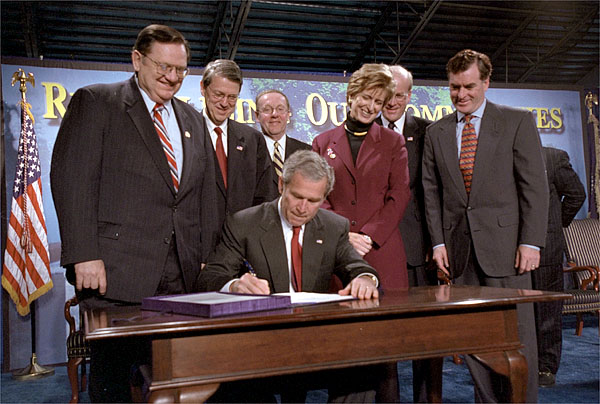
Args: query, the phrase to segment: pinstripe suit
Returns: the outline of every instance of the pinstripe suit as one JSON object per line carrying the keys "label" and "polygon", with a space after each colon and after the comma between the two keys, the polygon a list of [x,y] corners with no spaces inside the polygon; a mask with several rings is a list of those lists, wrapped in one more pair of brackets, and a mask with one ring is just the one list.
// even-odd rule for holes
{"label": "pinstripe suit", "polygon": [[[586,196],[584,186],[571,166],[568,155],[565,151],[548,147],[543,148],[549,187],[549,204],[548,227],[545,246],[541,252],[540,267],[532,273],[532,285],[534,289],[562,292],[564,288],[562,271],[565,242],[562,228],[568,226],[585,200]],[[560,361],[562,341],[562,301],[535,303],[535,318],[538,347],[538,354],[539,372],[557,373]]]}

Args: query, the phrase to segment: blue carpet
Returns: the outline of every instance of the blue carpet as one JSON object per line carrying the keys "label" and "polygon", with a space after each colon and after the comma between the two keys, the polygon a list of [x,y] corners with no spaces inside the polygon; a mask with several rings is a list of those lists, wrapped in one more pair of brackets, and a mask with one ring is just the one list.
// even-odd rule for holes
{"label": "blue carpet", "polygon": [[[586,326],[581,337],[574,336],[574,316],[564,317],[563,336],[563,352],[556,385],[548,388],[539,388],[539,403],[592,403],[596,404],[600,402],[600,341],[598,335],[598,319],[590,315],[585,318]],[[57,366],[54,375],[39,379],[26,381],[14,381],[10,374],[2,374],[0,381],[0,403],[67,403],[71,396],[69,383],[65,366]],[[467,367],[463,365],[456,365],[447,357],[444,364],[443,387],[443,401],[447,403],[464,403],[473,402],[473,385]],[[410,362],[399,362],[400,397],[402,402],[410,402],[412,398],[412,371]],[[328,396],[324,391],[313,391],[308,397],[311,402],[324,402]],[[80,402],[89,403],[89,397],[86,391],[80,394]]]}

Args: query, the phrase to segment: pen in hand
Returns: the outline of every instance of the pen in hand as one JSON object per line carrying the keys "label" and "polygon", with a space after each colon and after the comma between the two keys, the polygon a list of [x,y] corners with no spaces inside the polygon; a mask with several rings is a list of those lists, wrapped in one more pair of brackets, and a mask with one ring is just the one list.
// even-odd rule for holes
{"label": "pen in hand", "polygon": [[256,273],[251,265],[248,261],[244,259],[243,262],[244,265],[247,270],[247,272],[251,274],[251,275],[255,277],[257,276]]}

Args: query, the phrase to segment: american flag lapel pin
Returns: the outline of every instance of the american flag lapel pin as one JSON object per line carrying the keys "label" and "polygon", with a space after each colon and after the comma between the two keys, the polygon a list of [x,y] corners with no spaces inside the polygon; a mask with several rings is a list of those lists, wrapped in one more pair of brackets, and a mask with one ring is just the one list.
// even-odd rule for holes
{"label": "american flag lapel pin", "polygon": [[243,151],[243,146],[241,145],[239,145],[235,148],[239,151]]}
{"label": "american flag lapel pin", "polygon": [[318,244],[323,244],[323,240],[321,239],[317,239],[316,242]]}
{"label": "american flag lapel pin", "polygon": [[406,140],[408,141],[412,141],[415,139],[411,136],[409,137],[407,137]]}
{"label": "american flag lapel pin", "polygon": [[333,152],[332,148],[328,148],[327,150],[327,154],[329,158],[334,159],[336,158],[336,154]]}

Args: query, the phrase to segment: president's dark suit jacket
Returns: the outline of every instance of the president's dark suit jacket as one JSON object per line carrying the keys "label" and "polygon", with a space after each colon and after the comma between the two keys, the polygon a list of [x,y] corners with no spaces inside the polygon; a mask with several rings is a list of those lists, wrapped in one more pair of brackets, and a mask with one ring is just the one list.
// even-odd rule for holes
{"label": "president's dark suit jacket", "polygon": [[379,272],[384,289],[408,288],[408,280],[404,247],[399,225],[410,198],[407,154],[403,137],[391,130],[374,123],[370,128],[360,148],[355,166],[345,130],[343,125],[318,135],[313,141],[313,150],[323,156],[334,169],[336,179],[333,191],[329,195],[323,206],[347,218],[350,222],[350,231],[370,235],[376,246],[363,258]]}
{"label": "president's dark suit jacket", "polygon": [[[284,159],[284,161],[289,157],[296,151],[301,150],[311,150],[311,146],[308,144],[293,138],[286,135],[286,149]],[[272,191],[275,195],[279,195],[278,186],[278,177],[276,173],[274,164],[272,162],[273,190]]]}
{"label": "president's dark suit jacket", "polygon": [[445,243],[450,263],[450,270],[455,278],[461,274],[468,260],[471,242],[474,247],[477,259],[486,275],[497,277],[516,275],[515,263],[516,249],[520,243],[543,247],[545,242],[548,210],[548,188],[540,140],[532,115],[528,111],[495,104],[488,100],[482,119],[478,140],[470,197],[467,196],[459,164],[456,130],[457,112],[448,115],[428,127],[425,139],[423,161],[423,180],[427,221],[433,245]]}
{"label": "president's dark suit jacket", "polygon": [[565,242],[563,228],[569,225],[579,210],[586,197],[585,188],[570,163],[568,154],[563,150],[547,147],[543,148],[550,194],[549,203],[548,227],[545,245],[541,252],[541,259],[540,266],[559,265],[563,263],[563,256],[565,248]]}
{"label": "president's dark suit jacket", "polygon": [[143,297],[154,295],[160,280],[172,237],[175,236],[177,252],[187,290],[190,290],[209,251],[204,229],[216,227],[213,214],[215,204],[214,187],[214,169],[205,152],[205,138],[200,114],[192,107],[176,99],[171,100],[181,130],[184,159],[179,192],[175,192],[163,149],[140,91],[133,77],[128,81],[112,84],[100,84],[79,89],[71,100],[60,128],[53,152],[51,175],[52,192],[59,221],[62,247],[61,264],[67,268],[67,277],[74,282],[73,264],[89,260],[102,259],[106,267],[107,285],[106,298],[140,303]]}
{"label": "president's dark suit jacket", "polygon": [[[422,169],[422,158],[424,141],[426,129],[431,122],[425,119],[417,117],[411,115],[407,115],[402,133],[404,137],[408,158],[408,165],[410,182],[409,185],[411,196],[400,225],[400,230],[404,244],[408,264],[415,267],[422,266],[426,264],[425,258],[431,246],[431,243],[425,217],[425,210],[423,190],[421,175]],[[381,125],[382,122],[379,116],[375,122]]]}
{"label": "president's dark suit jacket", "polygon": [[[245,259],[251,264],[259,278],[267,280],[272,293],[288,292],[290,280],[281,220],[278,211],[278,199],[239,212],[227,218],[223,231],[221,241],[217,247],[215,255],[200,274],[198,280],[198,291],[220,290],[229,280],[240,276],[244,273],[243,260]],[[310,292],[328,292],[330,280],[334,273],[346,284],[361,273],[369,273],[377,275],[376,271],[360,258],[348,241],[348,224],[346,219],[332,212],[320,209],[314,218],[305,225],[302,247],[302,290]]]}
{"label": "president's dark suit jacket", "polygon": [[[216,155],[206,125],[202,125],[204,130],[208,154],[215,168],[215,181],[217,204],[217,209],[214,213],[217,218],[218,226],[211,233],[211,245],[213,249],[216,245],[226,216],[240,210],[272,200],[278,196],[272,188],[272,175],[271,161],[262,133],[247,125],[228,119],[228,134],[227,138],[228,152],[227,159],[228,185],[226,190],[216,158]],[[204,116],[201,117],[204,123]]]}

